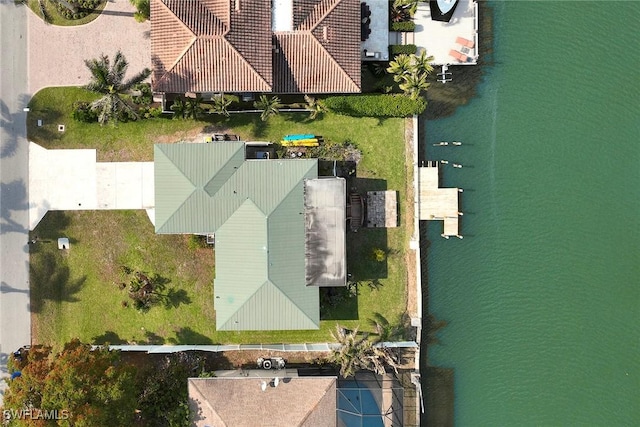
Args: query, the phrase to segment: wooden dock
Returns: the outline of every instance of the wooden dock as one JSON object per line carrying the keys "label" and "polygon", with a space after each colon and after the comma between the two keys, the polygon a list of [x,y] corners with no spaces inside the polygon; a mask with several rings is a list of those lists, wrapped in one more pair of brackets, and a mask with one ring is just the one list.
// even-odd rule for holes
{"label": "wooden dock", "polygon": [[459,193],[462,191],[457,188],[439,188],[439,173],[438,162],[427,162],[427,166],[419,167],[419,220],[439,220],[444,222],[444,228],[443,237],[456,236],[461,238],[459,231],[459,218],[462,214],[459,211]]}

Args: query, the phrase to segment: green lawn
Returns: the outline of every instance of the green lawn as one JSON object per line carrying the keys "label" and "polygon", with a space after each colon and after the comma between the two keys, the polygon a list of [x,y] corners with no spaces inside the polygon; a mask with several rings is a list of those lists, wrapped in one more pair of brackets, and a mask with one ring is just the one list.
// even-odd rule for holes
{"label": "green lawn", "polygon": [[[256,115],[235,115],[225,120],[185,120],[153,119],[102,127],[96,124],[79,123],[70,118],[71,105],[76,99],[89,100],[91,95],[79,88],[48,88],[35,95],[31,102],[28,123],[28,138],[48,148],[98,148],[98,159],[119,161],[152,160],[152,143],[180,140],[208,130],[223,130],[239,134],[243,139],[276,141],[288,133],[313,133],[334,141],[349,139],[362,150],[363,157],[358,167],[356,186],[360,192],[370,189],[393,189],[399,192],[401,227],[393,229],[362,229],[357,233],[348,232],[348,268],[353,280],[361,282],[358,296],[325,313],[319,331],[216,332],[212,285],[214,273],[214,252],[210,249],[189,249],[187,236],[156,235],[144,211],[50,212],[33,233],[41,241],[32,246],[31,275],[34,342],[46,344],[63,343],[75,336],[87,341],[154,343],[242,343],[323,342],[331,339],[329,333],[337,322],[351,329],[359,324],[361,330],[369,330],[368,320],[378,311],[394,323],[405,312],[407,272],[404,257],[409,237],[404,227],[406,172],[403,120],[356,118],[328,115],[310,122],[304,114],[280,114],[264,125]],[[116,286],[123,281],[122,265],[159,275],[168,280],[167,289],[184,290],[184,296],[176,299],[172,307],[154,307],[145,314],[121,305],[128,295]],[[53,240],[64,235],[71,239],[71,250],[64,254],[58,250]],[[373,248],[384,249],[389,255],[383,263],[373,260]],[[57,133],[58,122],[67,125],[64,133]],[[44,120],[44,127],[36,127],[39,118]]]}

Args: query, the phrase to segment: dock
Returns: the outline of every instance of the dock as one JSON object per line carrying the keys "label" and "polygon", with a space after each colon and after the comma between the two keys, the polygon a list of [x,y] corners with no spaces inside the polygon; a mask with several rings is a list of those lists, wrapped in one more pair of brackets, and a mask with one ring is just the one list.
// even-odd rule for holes
{"label": "dock", "polygon": [[444,222],[444,228],[443,237],[448,238],[451,236],[462,238],[459,232],[459,218],[462,214],[459,210],[459,194],[461,190],[457,188],[441,188],[439,185],[439,171],[438,162],[434,161],[428,161],[426,165],[418,168],[419,174],[419,220],[436,220]]}

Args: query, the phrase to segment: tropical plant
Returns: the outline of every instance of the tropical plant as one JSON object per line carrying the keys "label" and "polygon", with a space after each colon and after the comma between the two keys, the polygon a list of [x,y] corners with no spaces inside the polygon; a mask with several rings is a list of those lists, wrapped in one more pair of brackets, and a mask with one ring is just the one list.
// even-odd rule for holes
{"label": "tropical plant", "polygon": [[325,113],[327,109],[320,99],[318,100],[308,95],[303,95],[306,103],[305,108],[310,111],[309,118],[313,120],[318,117],[318,115]]}
{"label": "tropical plant", "polygon": [[382,374],[386,373],[385,366],[391,366],[393,370],[397,373],[397,364],[395,360],[395,356],[386,347],[374,344],[371,340],[368,339],[368,334],[363,334],[358,337],[358,328],[351,331],[347,330],[336,324],[336,332],[332,334],[333,339],[341,345],[337,348],[333,349],[329,359],[340,366],[340,374],[344,377],[348,377],[354,375],[359,369],[372,370],[378,374]]}
{"label": "tropical plant", "polygon": [[184,114],[185,118],[191,118],[197,120],[201,116],[204,111],[201,105],[203,100],[199,94],[196,98],[187,98],[185,105],[185,110]]}
{"label": "tropical plant", "polygon": [[393,4],[393,9],[407,11],[410,17],[413,17],[421,0],[395,0]]}
{"label": "tropical plant", "polygon": [[416,71],[425,73],[430,74],[434,69],[432,65],[434,58],[433,56],[427,56],[427,52],[423,49],[418,57],[417,55],[412,55],[413,63]]}
{"label": "tropical plant", "polygon": [[210,108],[210,112],[228,117],[230,116],[228,109],[232,102],[230,99],[225,98],[224,94],[220,94],[219,96],[214,96],[212,99],[212,103]]}
{"label": "tropical plant", "polygon": [[260,95],[260,99],[254,102],[254,107],[257,109],[262,110],[262,113],[260,117],[262,121],[267,121],[269,117],[279,114],[279,109],[282,105],[280,103],[280,99],[276,96],[269,98],[265,95]]}
{"label": "tropical plant", "polygon": [[114,57],[113,64],[106,55],[102,55],[99,59],[85,60],[85,64],[91,73],[92,78],[89,84],[85,86],[87,90],[104,95],[91,104],[92,109],[98,112],[98,122],[102,125],[110,121],[125,120],[129,118],[137,119],[137,114],[127,101],[122,98],[122,95],[127,93],[136,85],[148,78],[151,73],[150,69],[146,68],[129,79],[124,81],[124,78],[129,64],[119,50]]}
{"label": "tropical plant", "polygon": [[422,91],[426,91],[430,85],[427,81],[427,73],[420,73],[414,72],[410,74],[403,76],[403,82],[399,86],[401,90],[412,99],[416,100],[421,96]]}
{"label": "tropical plant", "polygon": [[137,22],[143,22],[150,19],[150,0],[130,0],[130,3],[136,8],[136,12],[134,13],[134,17]]}
{"label": "tropical plant", "polygon": [[411,56],[406,54],[400,54],[395,57],[394,60],[389,63],[389,67],[387,68],[387,72],[394,75],[394,81],[400,82],[404,76],[410,74],[414,69],[414,62]]}
{"label": "tropical plant", "polygon": [[[30,407],[49,412],[56,411],[62,425],[111,426],[132,426],[137,404],[136,394],[135,369],[120,362],[120,353],[103,347],[95,348],[88,344],[83,344],[76,339],[64,345],[63,351],[55,352],[49,347],[35,346],[26,351],[26,355],[10,362],[11,371],[20,371],[20,376],[9,383],[9,387],[4,396],[4,409],[20,411]],[[28,420],[24,425],[45,425],[44,421],[30,424]]]}
{"label": "tropical plant", "polygon": [[183,119],[185,118],[186,108],[186,103],[181,99],[183,98],[176,98],[170,107],[170,110],[174,112],[174,114],[173,118]]}
{"label": "tropical plant", "polygon": [[398,324],[393,324],[386,319],[381,313],[375,312],[369,322],[375,331],[375,338],[374,342],[379,343],[395,341],[402,339],[404,335],[404,326],[402,323],[402,317]]}

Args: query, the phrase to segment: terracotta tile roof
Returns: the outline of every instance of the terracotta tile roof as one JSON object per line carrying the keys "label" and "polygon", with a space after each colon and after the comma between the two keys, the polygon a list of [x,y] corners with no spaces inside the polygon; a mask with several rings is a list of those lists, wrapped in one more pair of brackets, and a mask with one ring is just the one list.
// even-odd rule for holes
{"label": "terracotta tile roof", "polygon": [[360,92],[360,0],[293,0],[293,31],[273,33],[271,29],[271,0],[243,0],[237,9],[235,1],[226,0],[151,0],[151,35],[154,90],[162,92],[246,92],[307,93]]}
{"label": "terracotta tile roof", "polygon": [[239,426],[286,427],[334,427],[336,423],[336,377],[299,377],[289,378],[285,381],[281,380],[277,388],[269,384],[265,391],[261,391],[261,379],[253,377],[245,377],[233,378],[192,378],[188,379],[189,401],[194,417],[193,424],[197,426],[212,425],[230,427]]}
{"label": "terracotta tile roof", "polygon": [[177,93],[218,91],[231,92],[267,92],[271,90],[271,85],[270,0],[253,0],[243,2],[239,10],[231,9],[231,3],[227,0],[151,0],[151,45],[154,70],[153,85],[156,91]]}

